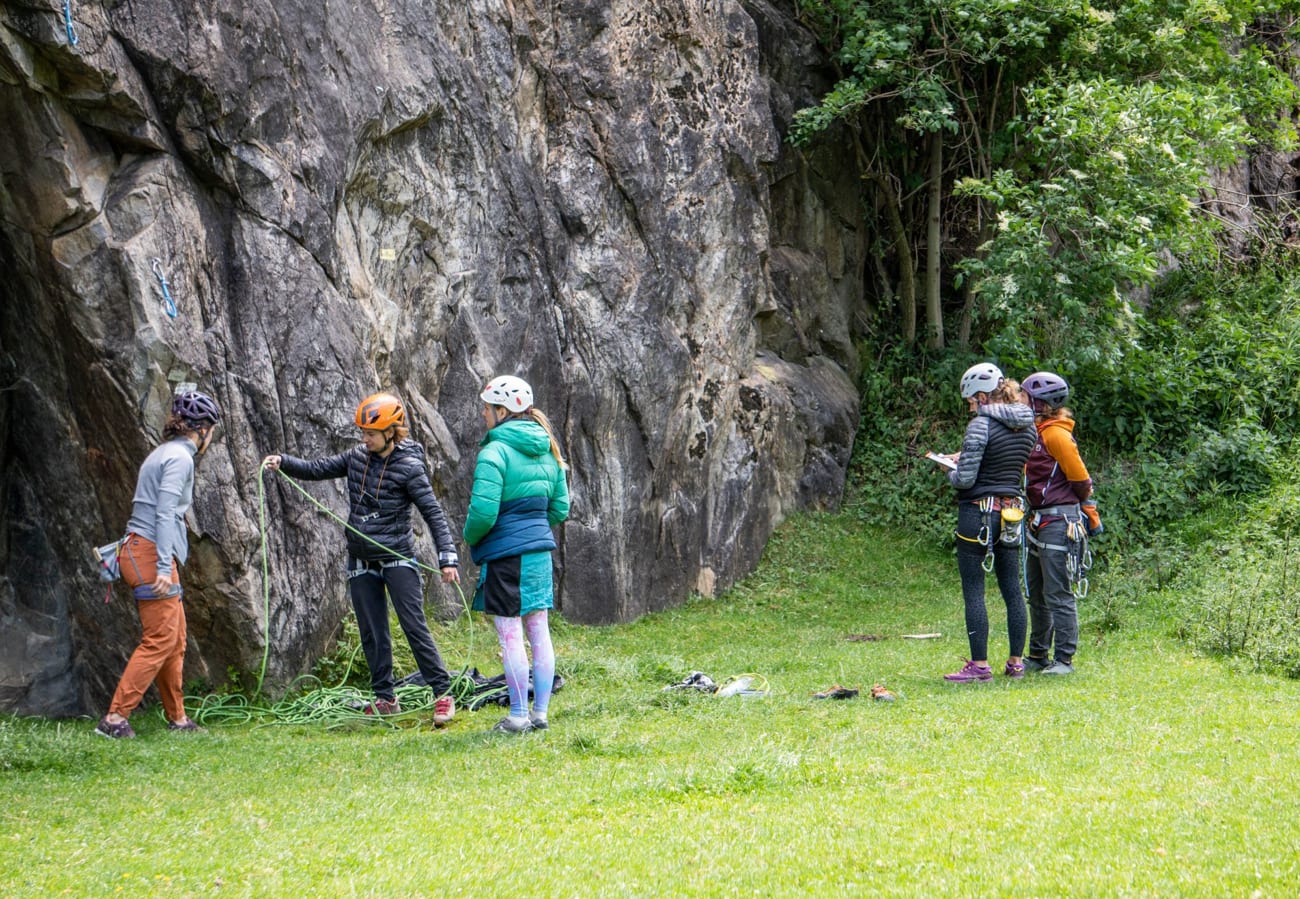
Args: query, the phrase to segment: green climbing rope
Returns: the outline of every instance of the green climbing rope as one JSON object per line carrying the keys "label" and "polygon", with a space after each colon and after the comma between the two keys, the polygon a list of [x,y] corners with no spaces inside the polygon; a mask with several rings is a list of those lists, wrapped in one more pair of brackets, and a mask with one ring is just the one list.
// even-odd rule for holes
{"label": "green climbing rope", "polygon": [[[203,726],[246,724],[323,726],[330,729],[357,723],[381,722],[391,727],[410,726],[432,711],[437,698],[428,688],[412,685],[396,687],[395,694],[402,711],[394,715],[374,716],[364,713],[369,698],[358,689],[346,685],[360,647],[354,649],[343,675],[336,686],[325,686],[314,675],[304,675],[294,680],[279,701],[270,702],[263,692],[270,645],[270,571],[266,522],[265,467],[260,467],[258,481],[259,521],[263,595],[264,649],[256,685],[251,696],[235,693],[185,697],[187,714]],[[468,674],[474,647],[474,625],[465,594],[458,581],[455,585],[468,625],[468,644],[465,664],[460,672],[454,675],[448,693],[462,706],[478,686]],[[403,556],[354,528],[311,495],[291,477],[276,469],[283,478],[322,512],[354,534],[401,559],[440,576],[441,571],[416,559]]]}

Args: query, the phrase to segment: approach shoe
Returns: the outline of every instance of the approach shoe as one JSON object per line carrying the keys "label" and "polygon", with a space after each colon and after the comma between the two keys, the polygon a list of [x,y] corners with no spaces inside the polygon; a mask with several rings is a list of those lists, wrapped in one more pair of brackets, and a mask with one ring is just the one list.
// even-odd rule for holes
{"label": "approach shoe", "polygon": [[853,698],[859,695],[859,689],[848,688],[835,684],[821,692],[812,693],[812,698],[817,699],[823,699],[844,700]]}
{"label": "approach shoe", "polygon": [[896,701],[897,697],[895,693],[886,688],[882,685],[877,683],[871,687],[870,692],[871,698],[876,701],[892,702]]}
{"label": "approach shoe", "polygon": [[950,682],[961,683],[987,682],[992,680],[993,674],[991,668],[986,665],[978,665],[972,661],[967,660],[961,669],[954,673],[944,675],[944,679]]}
{"label": "approach shoe", "polygon": [[366,716],[377,716],[394,715],[400,713],[400,705],[397,699],[387,700],[380,698],[376,698],[364,707],[363,711]]}
{"label": "approach shoe", "polygon": [[519,734],[526,733],[534,729],[532,722],[529,718],[523,718],[517,719],[511,716],[507,716],[499,721],[492,727],[491,732],[496,733]]}
{"label": "approach shoe", "polygon": [[116,723],[110,723],[106,716],[99,721],[94,733],[101,736],[116,739],[129,739],[137,736],[127,721]]}
{"label": "approach shoe", "polygon": [[1014,663],[1009,660],[1005,663],[1004,672],[1004,676],[1014,679],[1020,679],[1024,677],[1026,670],[1026,665],[1023,663]]}
{"label": "approach shoe", "polygon": [[188,717],[180,722],[168,722],[167,728],[169,731],[191,733],[207,733],[206,728],[204,728]]}
{"label": "approach shoe", "polygon": [[435,726],[440,727],[444,726],[450,722],[454,716],[456,711],[454,698],[450,695],[445,695],[436,700],[434,706],[433,722]]}
{"label": "approach shoe", "polygon": [[532,730],[547,730],[549,727],[547,713],[529,712],[529,719]]}
{"label": "approach shoe", "polygon": [[1045,675],[1053,675],[1060,676],[1074,674],[1074,668],[1072,663],[1054,660],[1051,664],[1046,666],[1041,673]]}
{"label": "approach shoe", "polygon": [[1050,665],[1048,659],[1041,659],[1029,656],[1024,656],[1022,662],[1024,669],[1027,673],[1036,673],[1041,672]]}

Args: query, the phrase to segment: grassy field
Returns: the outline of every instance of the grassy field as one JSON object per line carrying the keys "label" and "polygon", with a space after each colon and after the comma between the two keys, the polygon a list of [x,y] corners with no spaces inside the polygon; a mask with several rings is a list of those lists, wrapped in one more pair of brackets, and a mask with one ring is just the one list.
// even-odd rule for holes
{"label": "grassy field", "polygon": [[[153,713],[137,713],[138,740],[117,743],[92,736],[93,722],[0,721],[0,895],[474,896],[1197,896],[1290,897],[1300,885],[1300,683],[1238,672],[1174,642],[1150,598],[1127,612],[1125,628],[1104,635],[1086,626],[1075,677],[961,686],[941,681],[966,652],[955,561],[896,534],[864,530],[850,516],[804,517],[781,529],[757,575],[719,601],[704,600],[618,628],[556,627],[557,650],[567,685],[553,702],[550,731],[518,737],[487,735],[500,710],[460,715],[449,729],[224,727],[190,738],[166,733]],[[751,671],[770,682],[767,699],[662,692],[694,669],[718,679]],[[901,694],[896,703],[815,701],[809,694],[835,683],[864,688],[877,681]],[[991,659],[998,669],[1005,654],[1005,620],[991,582]],[[452,662],[464,659],[468,633],[462,620],[437,632]],[[493,636],[479,623],[474,664],[498,672]],[[900,639],[916,632],[941,632],[939,640]]]}

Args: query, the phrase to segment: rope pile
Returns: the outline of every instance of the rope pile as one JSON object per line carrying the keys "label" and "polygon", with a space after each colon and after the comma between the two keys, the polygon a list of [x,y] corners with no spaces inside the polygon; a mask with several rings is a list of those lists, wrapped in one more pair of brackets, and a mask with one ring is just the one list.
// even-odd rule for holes
{"label": "rope pile", "polygon": [[[402,712],[381,716],[364,714],[370,696],[354,687],[346,686],[360,647],[354,649],[338,685],[325,687],[316,676],[306,675],[292,682],[283,698],[273,702],[262,693],[270,647],[270,572],[267,541],[265,485],[265,468],[260,468],[258,480],[259,520],[263,593],[264,649],[255,688],[250,696],[240,693],[185,696],[187,714],[203,726],[235,724],[324,726],[332,729],[353,724],[381,722],[390,727],[412,726],[432,713],[437,697],[426,686],[400,685],[394,690]],[[466,615],[469,637],[465,666],[453,675],[448,693],[460,706],[471,705],[483,682],[470,672],[469,659],[473,657],[474,627],[466,597],[458,582],[456,588]],[[389,548],[352,527],[320,502],[288,475],[276,469],[284,479],[323,513],[359,537],[391,553]],[[441,575],[440,570],[414,559],[392,554],[436,575]]]}

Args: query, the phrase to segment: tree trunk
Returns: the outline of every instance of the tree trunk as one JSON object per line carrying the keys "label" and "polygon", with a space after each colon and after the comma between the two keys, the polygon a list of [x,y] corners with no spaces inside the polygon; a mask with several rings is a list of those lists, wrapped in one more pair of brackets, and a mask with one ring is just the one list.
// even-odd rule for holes
{"label": "tree trunk", "polygon": [[[961,348],[965,349],[969,348],[975,316],[975,307],[978,297],[975,287],[976,281],[967,272],[963,282],[963,309],[959,328],[958,343]],[[993,236],[993,230],[986,217],[981,216],[981,225],[977,242],[978,247],[984,247]],[[977,249],[976,256],[982,258],[985,254]]]}
{"label": "tree trunk", "polygon": [[927,223],[926,298],[927,335],[928,348],[940,351],[944,346],[944,333],[940,293],[941,210],[942,202],[942,132],[936,131],[930,135],[930,152],[929,203]]}
{"label": "tree trunk", "polygon": [[863,177],[872,181],[881,191],[898,259],[898,299],[902,320],[901,324],[904,342],[909,346],[915,344],[917,319],[914,271],[915,265],[912,250],[900,211],[900,200],[887,176],[877,173],[871,173]]}

